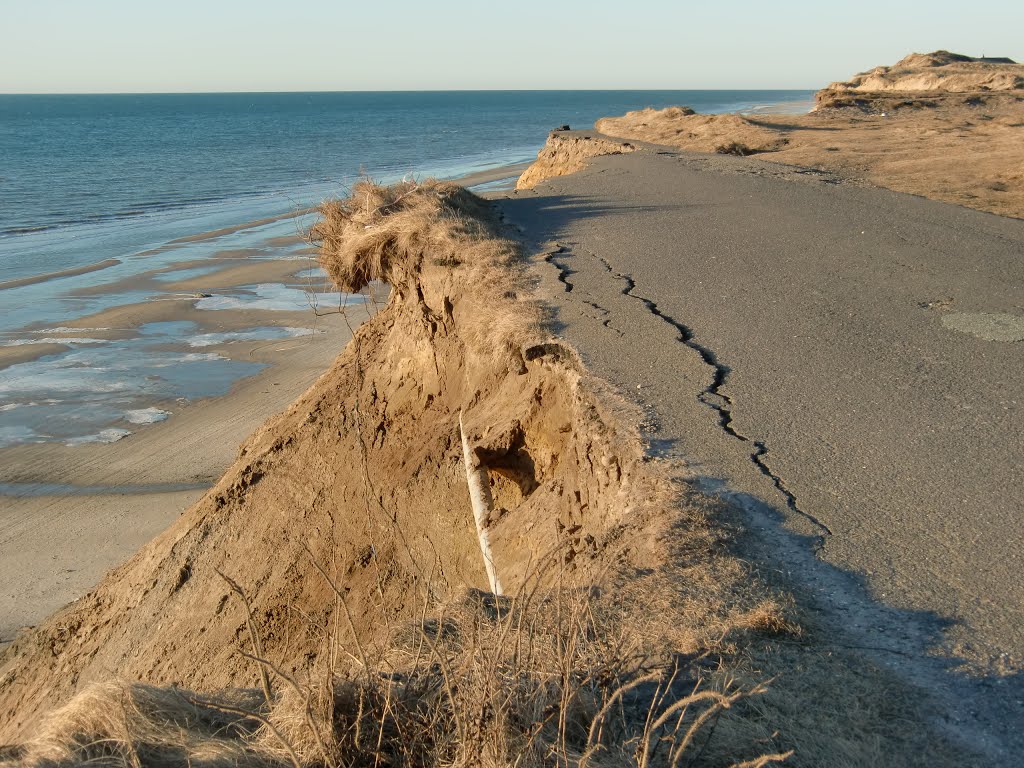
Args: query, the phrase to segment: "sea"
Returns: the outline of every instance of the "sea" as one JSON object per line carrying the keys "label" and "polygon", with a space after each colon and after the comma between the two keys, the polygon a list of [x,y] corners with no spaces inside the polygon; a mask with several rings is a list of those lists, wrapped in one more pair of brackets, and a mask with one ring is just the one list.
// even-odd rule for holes
{"label": "sea", "polygon": [[[80,328],[69,337],[67,323],[118,305],[164,298],[151,288],[142,293],[120,289],[132,276],[159,270],[169,281],[203,273],[203,260],[227,249],[259,251],[263,258],[294,258],[303,244],[286,244],[287,237],[310,222],[285,216],[344,194],[363,175],[388,183],[406,177],[453,178],[501,168],[533,159],[551,129],[560,126],[591,127],[596,119],[640,108],[685,105],[705,113],[770,111],[777,104],[796,111],[811,108],[813,91],[531,91],[56,95],[0,95],[0,347],[61,342],[64,350],[7,364],[0,357],[0,448],[28,443],[59,442],[70,445],[117,440],[171,415],[151,403],[216,396],[229,390],[232,383],[261,369],[218,352],[201,351],[210,335],[192,324],[166,323],[135,329],[128,339],[93,338]],[[309,304],[298,288],[279,285],[253,285],[227,295],[195,298],[201,308],[243,307],[293,309]],[[302,332],[270,325],[242,333],[270,338]],[[173,354],[165,350],[185,341],[194,351]],[[193,240],[189,236],[221,230],[224,235]],[[87,273],[59,275],[92,266],[103,266]]]}

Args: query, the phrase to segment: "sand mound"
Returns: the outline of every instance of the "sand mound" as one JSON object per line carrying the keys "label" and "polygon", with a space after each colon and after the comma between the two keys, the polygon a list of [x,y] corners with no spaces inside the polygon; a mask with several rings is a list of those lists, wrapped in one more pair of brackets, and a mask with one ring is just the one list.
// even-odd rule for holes
{"label": "sand mound", "polygon": [[583,169],[591,158],[604,155],[615,155],[635,151],[635,147],[626,142],[616,142],[601,138],[571,132],[553,132],[539,153],[536,161],[527,168],[517,181],[515,189],[531,189],[545,179],[574,173]]}
{"label": "sand mound", "polygon": [[992,91],[1007,91],[1024,89],[1024,67],[1007,58],[975,58],[946,51],[938,51],[928,54],[911,54],[892,66],[881,66],[856,76],[848,81],[833,83],[825,90],[831,92],[855,91],[860,92],[935,92],[962,93]]}
{"label": "sand mound", "polygon": [[784,136],[777,131],[764,127],[736,114],[701,115],[686,107],[671,107],[663,110],[647,109],[629,112],[620,117],[601,118],[594,126],[598,131],[609,136],[626,138],[702,152],[717,152],[742,155],[778,150],[787,144]]}
{"label": "sand mound", "polygon": [[[829,183],[863,182],[1003,215],[1024,217],[1024,144],[1021,140],[1024,66],[1002,59],[976,59],[939,50],[931,54],[912,54],[893,67],[880,67],[818,92],[816,109],[807,115],[699,115],[689,108],[647,109],[598,120],[590,142],[644,142],[692,151],[742,155],[766,153],[763,159],[837,174]],[[544,178],[579,171],[591,157],[608,152],[568,153],[561,150],[565,139],[554,134],[519,188],[531,187]],[[573,146],[583,146],[582,135],[572,136]]]}
{"label": "sand mound", "polygon": [[595,125],[601,136],[580,132],[553,132],[538,155],[538,159],[522,174],[516,185],[517,189],[531,189],[544,180],[577,172],[585,168],[594,157],[627,153],[638,150],[632,143],[614,140],[618,138],[679,147],[687,150],[743,155],[777,150],[786,144],[786,140],[779,132],[759,126],[738,115],[701,115],[686,107],[670,107],[662,110],[647,109],[630,112],[621,117],[600,119]]}
{"label": "sand mound", "polygon": [[1006,57],[973,57],[944,50],[941,50],[926,54],[911,53],[896,63],[896,68],[917,68],[943,66],[951,64],[977,62],[995,64],[1016,64],[1013,59]]}
{"label": "sand mound", "polygon": [[[18,743],[0,753],[32,763],[138,765],[194,762],[335,765],[564,764],[595,748],[615,764],[651,763],[635,745],[646,744],[658,765],[678,760],[702,722],[735,702],[724,672],[702,666],[703,654],[713,653],[717,666],[745,633],[789,631],[774,602],[740,562],[727,555],[707,515],[713,503],[694,497],[684,505],[678,490],[647,463],[638,437],[625,429],[570,350],[550,339],[540,323],[516,246],[501,238],[484,202],[451,183],[424,182],[385,188],[360,183],[350,199],[325,205],[313,235],[322,242],[322,264],[340,285],[355,291],[378,279],[392,285],[391,300],[363,325],[333,367],[283,414],[269,421],[243,445],[237,462],[202,500],[88,595],[17,639],[0,658],[0,743]],[[772,733],[768,717],[734,728],[722,717],[710,749],[741,758],[762,752],[750,736]],[[466,474],[484,481],[489,509],[474,522]],[[491,595],[480,544],[485,533],[504,595]],[[671,723],[677,731],[649,730],[650,722]]]}

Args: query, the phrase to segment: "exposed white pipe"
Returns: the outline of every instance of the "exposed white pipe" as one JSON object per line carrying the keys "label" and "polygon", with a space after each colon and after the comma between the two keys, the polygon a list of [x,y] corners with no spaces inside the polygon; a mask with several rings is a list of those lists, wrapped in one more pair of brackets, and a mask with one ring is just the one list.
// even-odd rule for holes
{"label": "exposed white pipe", "polygon": [[472,455],[469,442],[463,426],[462,413],[460,410],[459,423],[467,480],[479,544],[491,590],[496,595],[502,595],[502,588],[492,556],[487,526],[489,517],[493,509],[493,500],[490,490],[489,478],[486,468],[477,464]]}

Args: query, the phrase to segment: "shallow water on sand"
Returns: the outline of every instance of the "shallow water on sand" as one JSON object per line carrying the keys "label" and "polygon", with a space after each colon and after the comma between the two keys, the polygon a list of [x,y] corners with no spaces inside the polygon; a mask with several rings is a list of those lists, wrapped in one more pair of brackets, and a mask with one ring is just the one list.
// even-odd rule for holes
{"label": "shallow water on sand", "polygon": [[[737,111],[810,96],[810,92],[746,91],[488,92],[377,94],[223,94],[124,96],[0,96],[0,346],[0,447],[39,442],[112,442],[169,417],[176,404],[227,393],[234,383],[265,368],[261,363],[230,357],[231,345],[300,337],[314,325],[317,312],[333,312],[363,298],[331,293],[302,236],[314,219],[299,212],[327,197],[342,195],[364,169],[386,183],[410,173],[448,177],[486,170],[533,158],[551,128],[561,124],[590,125],[596,118],[646,106],[689,105],[703,112]],[[203,329],[190,322],[151,322],[140,326],[68,328],[81,318],[131,304],[150,308],[156,304],[211,316]],[[293,259],[296,268],[284,283],[242,279],[232,289],[211,281],[230,268]],[[219,328],[217,317],[244,312],[265,312],[248,327]],[[7,288],[3,284],[96,265],[94,270]],[[290,327],[273,314],[305,312],[310,318]]]}
{"label": "shallow water on sand", "polygon": [[[265,369],[267,365],[247,359],[232,359],[232,345],[312,338],[315,319],[311,308],[328,309],[364,300],[330,291],[308,256],[297,253],[309,246],[294,237],[296,222],[286,219],[212,237],[178,243],[155,254],[127,258],[112,268],[0,291],[0,349],[42,350],[41,356],[0,367],[0,448],[35,443],[62,443],[69,446],[116,441],[166,419],[190,401],[226,394],[237,381]],[[293,275],[287,284],[266,282],[185,294],[171,289],[176,282],[212,280],[220,271],[263,261],[294,263]],[[78,319],[116,308],[167,302],[184,310],[198,310],[212,318],[205,328],[192,321],[167,321],[117,327],[76,323]],[[217,317],[224,310],[256,311],[250,327],[220,329]],[[276,321],[275,313],[309,313],[308,322]]]}

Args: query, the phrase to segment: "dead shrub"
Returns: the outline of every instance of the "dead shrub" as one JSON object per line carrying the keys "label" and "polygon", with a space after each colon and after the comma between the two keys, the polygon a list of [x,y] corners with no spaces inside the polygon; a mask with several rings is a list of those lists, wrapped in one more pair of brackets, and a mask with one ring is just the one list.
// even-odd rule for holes
{"label": "dead shrub", "polygon": [[756,152],[745,144],[733,141],[716,147],[715,152],[719,154],[733,155],[743,157],[751,155]]}
{"label": "dead shrub", "polygon": [[[675,766],[707,752],[711,737],[706,728],[749,696],[764,692],[758,685],[744,692],[734,685],[705,681],[699,659],[661,654],[628,615],[589,590],[539,589],[537,581],[510,599],[470,590],[439,608],[437,615],[397,634],[390,648],[365,667],[357,662],[330,670],[300,686],[267,661],[254,660],[272,676],[276,693],[268,703],[260,690],[233,691],[207,697],[179,689],[120,683],[93,685],[46,719],[37,737],[25,747],[19,762],[26,765],[69,766],[85,763],[120,767],[187,765],[340,766],[355,768],[390,766]],[[780,761],[789,754],[753,758],[757,766]]]}

